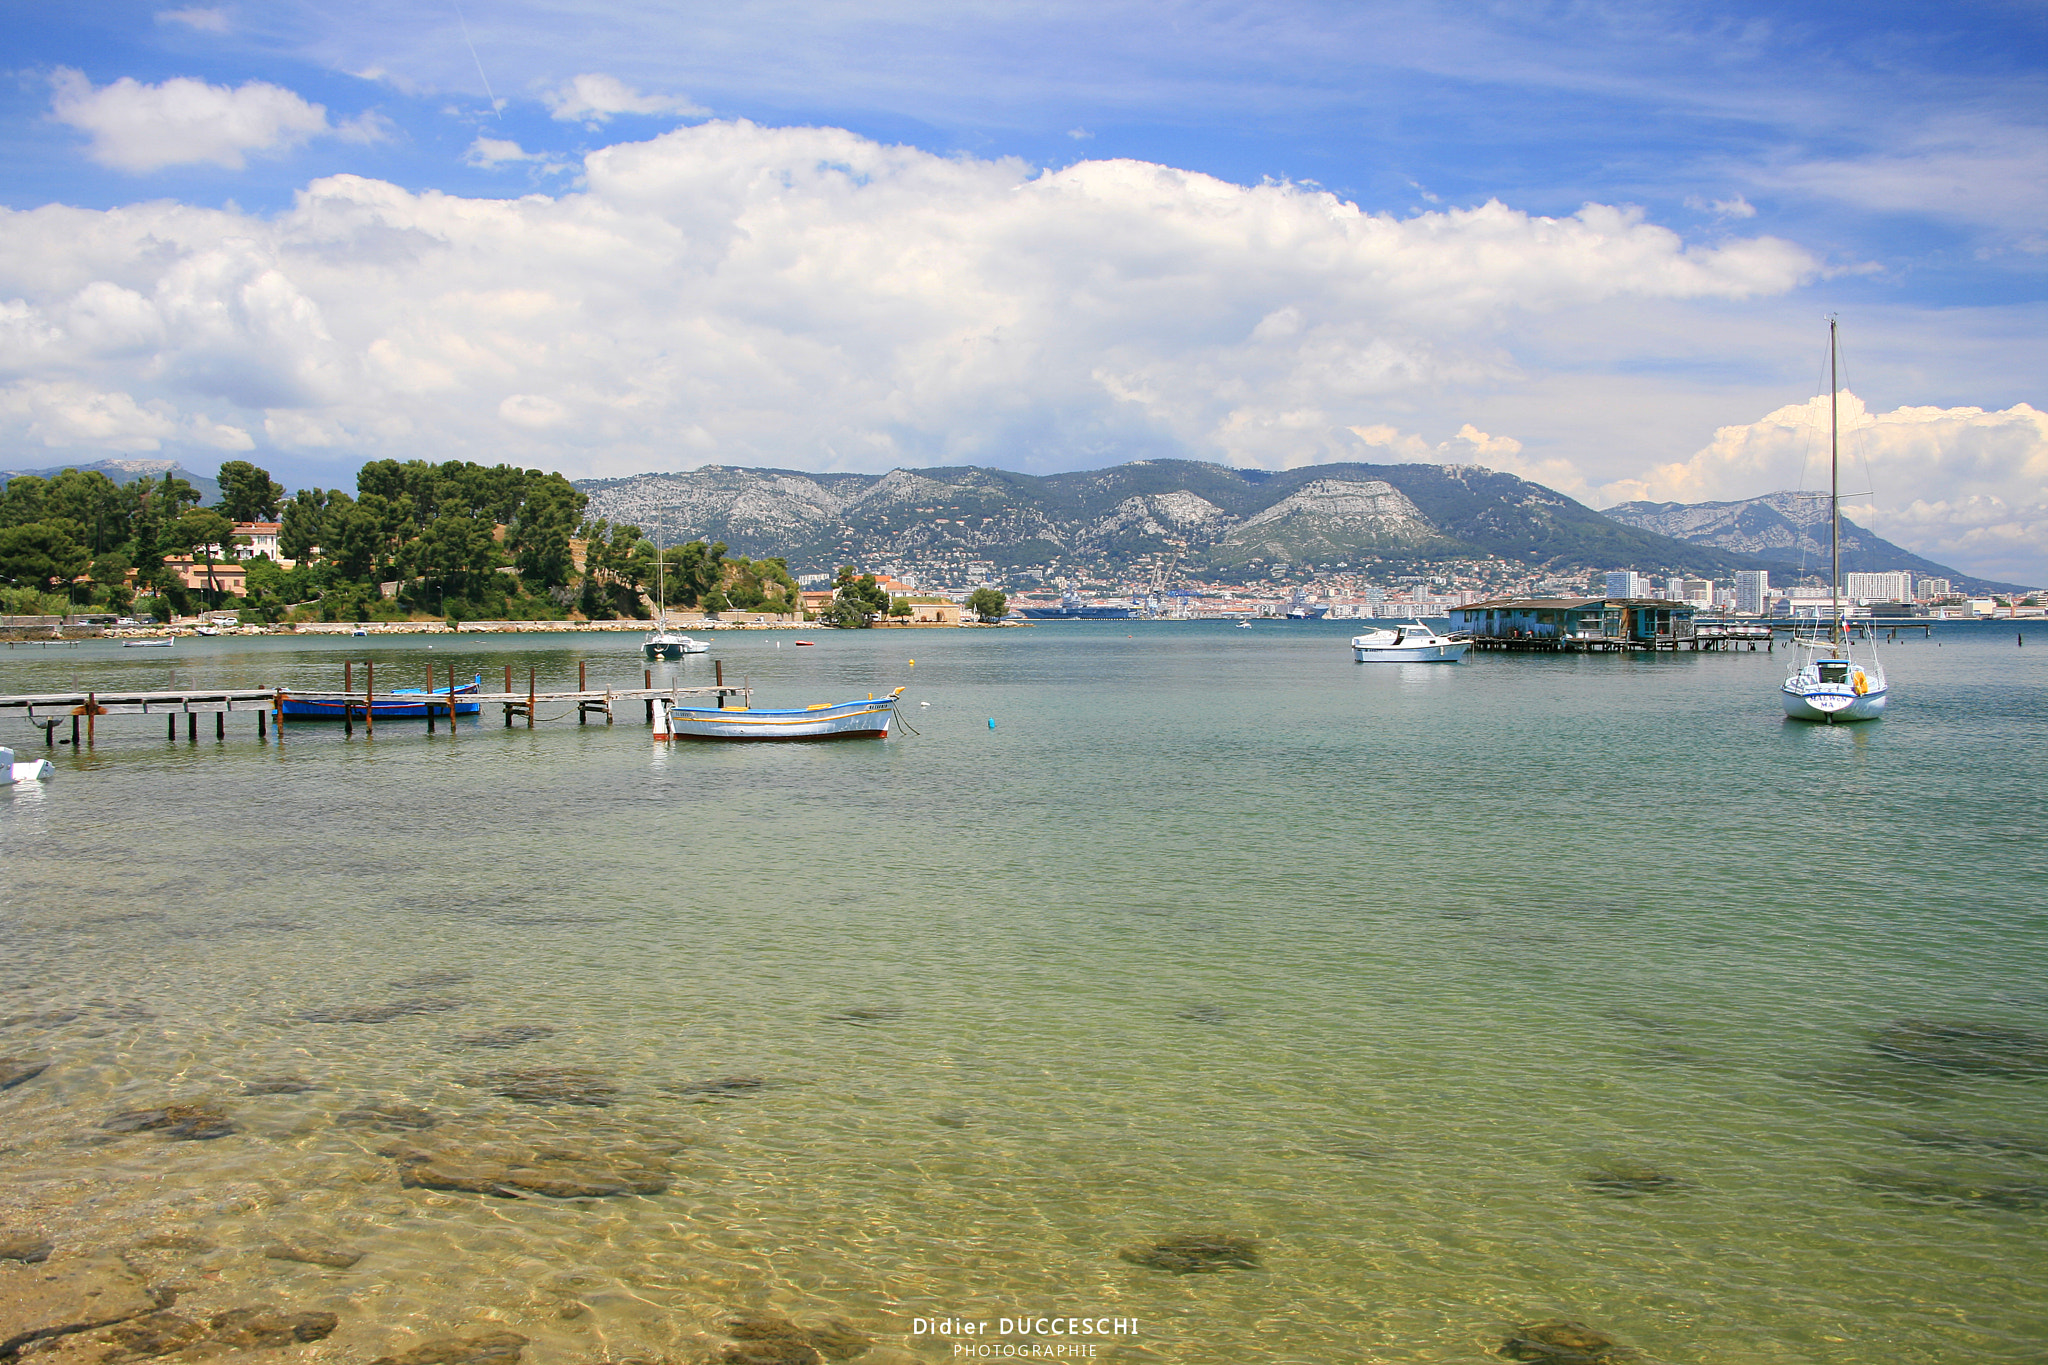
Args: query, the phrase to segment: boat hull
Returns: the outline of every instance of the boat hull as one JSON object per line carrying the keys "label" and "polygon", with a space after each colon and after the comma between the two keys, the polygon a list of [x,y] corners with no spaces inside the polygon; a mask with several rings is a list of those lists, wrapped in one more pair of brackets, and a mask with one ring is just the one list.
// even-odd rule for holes
{"label": "boat hull", "polygon": [[1459,662],[1469,648],[1469,641],[1447,642],[1440,641],[1435,644],[1390,646],[1354,646],[1354,657],[1357,662]]}
{"label": "boat hull", "polygon": [[[359,720],[363,715],[363,703],[359,700],[296,698],[286,695],[279,700],[279,715],[283,720],[343,720],[351,714]],[[370,717],[378,720],[425,719],[429,715],[424,692],[413,693],[419,700],[409,700],[406,694],[383,694],[371,704]],[[479,714],[482,703],[468,698],[480,690],[480,677],[470,684],[454,689],[454,711],[457,716]],[[445,700],[436,700],[432,715],[441,719],[449,714]],[[441,688],[433,694],[437,699],[446,699],[449,689]]]}
{"label": "boat hull", "polygon": [[1846,686],[1824,684],[1805,688],[1785,687],[1780,690],[1787,718],[1820,723],[1844,723],[1879,719],[1883,714],[1888,698],[1887,688],[1876,688],[1859,695]]}
{"label": "boat hull", "polygon": [[646,640],[643,645],[644,656],[650,661],[677,660],[687,655],[708,653],[708,643],[686,637],[656,636]]}
{"label": "boat hull", "polygon": [[1060,608],[1019,608],[1020,613],[1029,620],[1108,620],[1125,621],[1137,618],[1137,609],[1128,607],[1090,606],[1072,609]]}
{"label": "boat hull", "polygon": [[731,741],[818,740],[853,738],[886,738],[895,717],[896,698],[892,696],[799,710],[731,709],[672,707],[667,710],[670,735],[675,739]]}

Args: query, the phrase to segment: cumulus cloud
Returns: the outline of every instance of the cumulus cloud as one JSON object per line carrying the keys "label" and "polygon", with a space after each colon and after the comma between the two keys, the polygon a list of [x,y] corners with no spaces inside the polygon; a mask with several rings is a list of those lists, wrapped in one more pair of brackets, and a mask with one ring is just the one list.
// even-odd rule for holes
{"label": "cumulus cloud", "polygon": [[165,439],[178,433],[177,417],[162,404],[140,404],[127,392],[98,390],[82,383],[60,382],[19,382],[0,391],[0,420],[15,428],[25,437],[53,448],[125,453],[151,452],[160,449]]}
{"label": "cumulus cloud", "polygon": [[[1853,392],[1839,396],[1844,484],[1861,495],[1845,506],[1856,521],[1917,553],[1985,575],[2048,585],[2048,415],[2023,402],[2008,409],[1909,407],[1873,414]],[[1805,403],[1783,407],[1754,423],[1720,427],[1709,445],[1689,459],[1601,487],[1605,503],[1641,499],[1690,502],[1737,499],[1772,490],[1827,487],[1829,399],[1823,394]]]}
{"label": "cumulus cloud", "polygon": [[547,163],[550,159],[546,154],[525,151],[516,141],[478,136],[466,151],[463,159],[466,164],[483,169],[494,169],[502,165],[525,163]]}
{"label": "cumulus cloud", "polygon": [[177,23],[201,32],[224,33],[229,31],[229,18],[225,8],[192,6],[173,10],[158,11],[155,17],[159,23]]}
{"label": "cumulus cloud", "polygon": [[284,150],[331,131],[324,108],[276,85],[252,80],[234,88],[178,77],[153,86],[125,77],[97,89],[82,72],[64,67],[52,75],[54,119],[92,135],[88,154],[101,164],[130,172],[145,172],[182,164],[209,163],[229,169],[243,169],[249,152]]}
{"label": "cumulus cloud", "polygon": [[[0,214],[0,380],[73,383],[166,405],[158,441],[203,439],[183,414],[202,412],[272,451],[515,461],[585,476],[718,462],[852,469],[977,461],[1042,472],[1153,454],[1275,468],[1328,459],[1425,458],[1523,468],[1528,430],[1490,436],[1468,409],[1473,395],[1525,376],[1516,346],[1540,318],[1573,318],[1625,348],[1639,307],[1675,309],[1784,294],[1816,271],[1806,251],[1767,236],[1692,244],[1634,210],[1594,204],[1556,218],[1491,203],[1394,217],[1300,184],[1241,185],[1136,160],[1085,161],[1058,171],[883,145],[842,130],[710,122],[593,153],[575,192],[481,200],[344,175],[316,181],[273,217],[152,202],[101,212],[54,206]],[[531,159],[516,143],[479,139],[471,153],[481,165]],[[0,438],[36,419],[19,407],[0,410]],[[37,440],[78,428],[43,419]]]}
{"label": "cumulus cloud", "polygon": [[600,73],[584,73],[542,96],[553,118],[559,121],[580,122],[593,130],[619,114],[701,116],[710,113],[686,97],[649,95],[637,91],[616,77]]}

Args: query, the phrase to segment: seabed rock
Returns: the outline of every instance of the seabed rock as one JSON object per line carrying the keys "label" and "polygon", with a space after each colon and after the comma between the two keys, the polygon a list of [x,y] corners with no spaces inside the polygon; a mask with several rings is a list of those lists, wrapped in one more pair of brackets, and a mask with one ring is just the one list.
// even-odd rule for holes
{"label": "seabed rock", "polygon": [[782,1087],[785,1083],[752,1076],[733,1076],[707,1081],[665,1084],[657,1087],[667,1093],[704,1101],[753,1095]]}
{"label": "seabed rock", "polygon": [[11,1057],[0,1058],[0,1090],[10,1089],[36,1077],[44,1071],[49,1064],[47,1060]]}
{"label": "seabed rock", "polygon": [[77,1010],[58,1009],[28,1013],[20,1013],[0,1019],[0,1028],[21,1026],[52,1027],[77,1020],[82,1016]]}
{"label": "seabed rock", "polygon": [[1518,1327],[1506,1340],[1497,1353],[1511,1360],[1559,1365],[1620,1365],[1642,1359],[1640,1353],[1617,1342],[1606,1334],[1576,1322],[1558,1320]]}
{"label": "seabed rock", "polygon": [[267,1247],[263,1253],[266,1258],[314,1265],[337,1269],[348,1269],[363,1258],[363,1252],[339,1247],[305,1246],[288,1243],[278,1243]]}
{"label": "seabed rock", "polygon": [[135,1274],[114,1260],[68,1261],[57,1266],[18,1264],[0,1265],[0,1359],[8,1358],[31,1342],[85,1331],[151,1313],[165,1306]]}
{"label": "seabed rock", "polygon": [[1184,1021],[1212,1025],[1221,1025],[1227,1023],[1231,1015],[1224,1007],[1212,1004],[1193,1004],[1175,1011],[1175,1017]]}
{"label": "seabed rock", "polygon": [[461,970],[430,969],[408,977],[391,981],[387,984],[394,990],[411,991],[441,989],[466,982],[473,978],[473,973]]}
{"label": "seabed rock", "polygon": [[819,1327],[807,1328],[778,1315],[738,1314],[723,1324],[728,1335],[738,1342],[716,1357],[720,1365],[814,1365],[822,1360],[851,1360],[872,1349],[873,1341],[841,1321],[832,1320]]}
{"label": "seabed rock", "polygon": [[851,1007],[826,1015],[827,1022],[865,1024],[891,1021],[904,1017],[906,1010],[899,1006],[884,1005]]}
{"label": "seabed rock", "polygon": [[528,1339],[516,1333],[500,1330],[465,1338],[439,1338],[429,1340],[403,1353],[379,1358],[370,1365],[516,1365]]}
{"label": "seabed rock", "polygon": [[532,1024],[510,1025],[458,1036],[456,1043],[468,1047],[503,1049],[542,1039],[553,1035],[558,1031],[551,1026]]}
{"label": "seabed rock", "polygon": [[1262,1264],[1256,1237],[1225,1233],[1197,1233],[1169,1237],[1143,1246],[1121,1250],[1120,1258],[1130,1263],[1180,1274],[1259,1269]]}
{"label": "seabed rock", "polygon": [[301,1021],[317,1023],[358,1023],[379,1024],[402,1018],[457,1009],[464,1005],[465,1001],[442,998],[424,998],[382,1004],[326,1008],[303,1011],[297,1016]]}
{"label": "seabed rock", "polygon": [[36,1265],[46,1260],[53,1249],[52,1243],[35,1234],[0,1230],[0,1261],[15,1261]]}
{"label": "seabed rock", "polygon": [[661,1194],[670,1186],[669,1174],[644,1152],[590,1153],[567,1148],[488,1139],[469,1141],[453,1137],[431,1142],[396,1141],[379,1150],[399,1163],[401,1184],[407,1187],[479,1193],[499,1197],[542,1196],[565,1199]]}
{"label": "seabed rock", "polygon": [[1634,1198],[1650,1195],[1677,1193],[1689,1188],[1685,1181],[1642,1163],[1625,1161],[1613,1163],[1579,1177],[1578,1183],[1592,1192],[1614,1198]]}
{"label": "seabed rock", "polygon": [[1952,1073],[2036,1077],[2048,1076],[2048,1034],[2002,1025],[1981,1022],[1899,1019],[1871,1041],[1872,1049],[1890,1060]]}
{"label": "seabed rock", "polygon": [[536,1067],[491,1073],[466,1083],[483,1087],[502,1097],[529,1104],[567,1104],[591,1107],[608,1107],[619,1091],[610,1082],[592,1072],[572,1067]]}
{"label": "seabed rock", "polygon": [[103,1122],[100,1128],[117,1133],[151,1131],[176,1140],[209,1140],[228,1135],[237,1130],[225,1112],[205,1104],[179,1104],[153,1109],[126,1111]]}
{"label": "seabed rock", "polygon": [[337,1123],[393,1129],[422,1130],[432,1128],[440,1121],[438,1116],[420,1107],[402,1104],[392,1104],[343,1111],[336,1116]]}
{"label": "seabed rock", "polygon": [[318,1341],[332,1333],[338,1322],[336,1314],[321,1312],[289,1313],[271,1308],[226,1309],[201,1321],[167,1310],[132,1318],[32,1354],[31,1358],[77,1359],[81,1356],[97,1365],[122,1365],[131,1361],[173,1355],[186,1359],[234,1351],[271,1350]]}
{"label": "seabed rock", "polygon": [[2048,1183],[1994,1179],[1975,1181],[1964,1178],[1932,1177],[1899,1170],[1878,1170],[1855,1173],[1854,1182],[1878,1193],[1925,1204],[1998,1209],[2013,1212],[2039,1212],[2048,1208]]}
{"label": "seabed rock", "polygon": [[311,1082],[296,1076],[280,1076],[252,1080],[246,1083],[242,1094],[252,1096],[305,1093],[316,1089]]}

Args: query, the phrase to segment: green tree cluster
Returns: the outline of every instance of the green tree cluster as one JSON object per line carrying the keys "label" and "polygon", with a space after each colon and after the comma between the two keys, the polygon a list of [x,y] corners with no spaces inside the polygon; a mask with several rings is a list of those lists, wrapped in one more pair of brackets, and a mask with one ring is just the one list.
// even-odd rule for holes
{"label": "green tree cluster", "polygon": [[852,566],[841,566],[835,578],[835,595],[833,603],[821,613],[821,619],[838,628],[867,628],[872,626],[875,617],[890,610],[890,595],[881,587],[873,574],[855,575]]}
{"label": "green tree cluster", "polygon": [[1007,613],[1007,596],[994,588],[982,587],[974,590],[967,599],[966,606],[984,622],[994,622]]}

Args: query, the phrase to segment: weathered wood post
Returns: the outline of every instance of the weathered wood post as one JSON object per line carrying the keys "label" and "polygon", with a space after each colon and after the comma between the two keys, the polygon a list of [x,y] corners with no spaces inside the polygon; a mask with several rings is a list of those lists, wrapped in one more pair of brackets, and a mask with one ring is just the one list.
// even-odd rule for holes
{"label": "weathered wood post", "polygon": [[257,712],[259,743],[267,742],[267,709],[259,707]]}
{"label": "weathered wood post", "polygon": [[[578,693],[587,692],[587,661],[579,661],[579,674]],[[579,726],[587,724],[587,713],[584,707],[584,698],[579,695],[577,707]]]}
{"label": "weathered wood post", "polygon": [[94,747],[95,737],[95,724],[98,711],[94,694],[89,691],[87,705],[87,748]]}
{"label": "weathered wood post", "polygon": [[512,695],[512,668],[508,663],[504,668],[504,695],[508,699],[503,705],[505,728],[511,728],[514,708],[509,699]]}
{"label": "weathered wood post", "polygon": [[427,666],[425,699],[424,703],[429,735],[435,733],[435,716],[433,700],[434,694],[433,683],[434,669],[430,662]]}
{"label": "weathered wood post", "polygon": [[[654,718],[653,698],[649,697],[644,700],[647,723],[652,726]],[[643,669],[643,685],[645,689],[651,692],[651,668]]]}
{"label": "weathered wood post", "polygon": [[225,735],[225,724],[226,704],[224,701],[222,710],[216,712],[216,740],[224,743]]}
{"label": "weathered wood post", "polygon": [[186,713],[187,725],[187,737],[188,743],[196,744],[197,722],[197,713],[188,709]]}
{"label": "weathered wood post", "polygon": [[176,738],[176,724],[177,718],[176,713],[170,713],[167,718],[167,740],[174,743]]}
{"label": "weathered wood post", "polygon": [[530,665],[529,674],[529,690],[527,716],[529,729],[534,728],[537,693],[535,668]]}
{"label": "weathered wood post", "polygon": [[366,661],[366,681],[365,704],[366,738],[374,738],[374,661]]}
{"label": "weathered wood post", "polygon": [[725,709],[725,694],[723,686],[722,660],[714,661],[715,675],[715,684],[717,688],[716,699],[717,709]]}
{"label": "weathered wood post", "polygon": [[345,662],[345,679],[343,705],[345,737],[353,737],[353,704],[351,698],[353,689],[352,678],[352,661]]}
{"label": "weathered wood post", "polygon": [[75,711],[71,720],[71,731],[70,746],[76,750],[79,744],[79,720]]}

